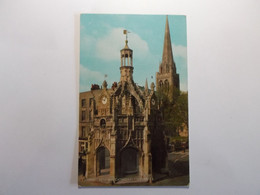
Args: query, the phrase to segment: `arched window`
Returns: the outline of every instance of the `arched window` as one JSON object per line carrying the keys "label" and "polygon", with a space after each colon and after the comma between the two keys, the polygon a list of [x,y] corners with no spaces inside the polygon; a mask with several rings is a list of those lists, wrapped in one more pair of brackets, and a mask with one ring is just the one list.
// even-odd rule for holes
{"label": "arched window", "polygon": [[101,128],[105,128],[106,127],[106,123],[105,119],[101,119],[100,122],[100,126]]}
{"label": "arched window", "polygon": [[159,84],[160,89],[162,86],[163,88],[163,83],[160,79]]}
{"label": "arched window", "polygon": [[165,88],[168,90],[169,90],[169,83],[167,79],[164,81]]}

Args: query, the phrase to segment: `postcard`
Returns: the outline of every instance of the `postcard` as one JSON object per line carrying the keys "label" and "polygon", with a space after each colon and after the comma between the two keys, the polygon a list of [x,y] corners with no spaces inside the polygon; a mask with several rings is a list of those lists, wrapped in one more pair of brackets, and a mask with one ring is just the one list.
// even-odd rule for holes
{"label": "postcard", "polygon": [[80,19],[80,79],[78,144],[79,148],[78,161],[78,187],[99,186],[189,186],[189,134],[188,111],[187,54],[186,17],[182,15],[129,15],[107,14],[81,14]]}

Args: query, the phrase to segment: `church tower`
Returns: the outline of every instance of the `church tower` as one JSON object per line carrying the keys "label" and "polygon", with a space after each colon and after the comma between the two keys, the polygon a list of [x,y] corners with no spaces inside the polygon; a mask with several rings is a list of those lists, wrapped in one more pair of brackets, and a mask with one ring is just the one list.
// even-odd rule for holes
{"label": "church tower", "polygon": [[173,57],[172,46],[171,42],[169,26],[168,21],[168,16],[166,16],[166,21],[165,30],[164,41],[163,50],[162,61],[159,66],[159,72],[156,73],[156,89],[157,91],[161,89],[162,88],[166,89],[167,91],[171,91],[169,90],[175,88],[179,89],[179,74],[176,73],[176,66]]}

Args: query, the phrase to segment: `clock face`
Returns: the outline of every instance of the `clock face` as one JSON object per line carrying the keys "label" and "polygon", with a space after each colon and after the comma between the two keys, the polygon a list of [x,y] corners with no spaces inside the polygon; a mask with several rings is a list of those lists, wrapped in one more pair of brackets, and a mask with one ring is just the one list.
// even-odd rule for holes
{"label": "clock face", "polygon": [[107,103],[107,98],[104,96],[102,99],[102,103],[105,104]]}
{"label": "clock face", "polygon": [[155,100],[153,98],[151,101],[152,105],[155,105]]}

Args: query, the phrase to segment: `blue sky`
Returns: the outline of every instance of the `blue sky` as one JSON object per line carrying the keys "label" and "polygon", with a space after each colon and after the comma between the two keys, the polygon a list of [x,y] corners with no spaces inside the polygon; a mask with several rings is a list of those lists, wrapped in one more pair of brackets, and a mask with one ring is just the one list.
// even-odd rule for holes
{"label": "blue sky", "polygon": [[[104,79],[106,79],[110,88],[112,83],[120,80],[120,50],[125,46],[125,36],[122,31],[126,29],[131,32],[128,35],[128,45],[133,51],[133,62],[134,70],[133,77],[135,82],[139,85],[144,86],[146,77],[150,86],[151,81],[155,83],[155,75],[159,68],[159,64],[161,61],[163,49],[163,45],[166,17],[165,15],[126,15],[104,14],[81,14],[80,21],[80,92],[86,91],[90,90],[90,86],[95,83],[101,85]],[[186,17],[179,15],[168,15],[174,59],[177,67],[177,71],[180,75],[180,86],[182,91],[187,91],[187,50],[186,27]],[[105,78],[105,74],[108,76]]]}

